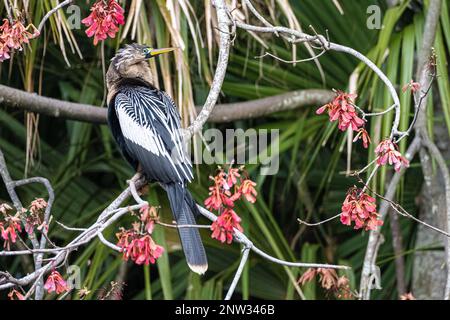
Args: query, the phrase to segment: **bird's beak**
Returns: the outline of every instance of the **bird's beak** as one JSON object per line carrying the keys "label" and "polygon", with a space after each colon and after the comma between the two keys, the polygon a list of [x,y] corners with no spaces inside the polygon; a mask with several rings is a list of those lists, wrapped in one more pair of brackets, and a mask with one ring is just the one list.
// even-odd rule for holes
{"label": "bird's beak", "polygon": [[159,55],[162,54],[174,51],[177,48],[170,47],[169,48],[153,49],[150,53],[151,57],[154,57]]}

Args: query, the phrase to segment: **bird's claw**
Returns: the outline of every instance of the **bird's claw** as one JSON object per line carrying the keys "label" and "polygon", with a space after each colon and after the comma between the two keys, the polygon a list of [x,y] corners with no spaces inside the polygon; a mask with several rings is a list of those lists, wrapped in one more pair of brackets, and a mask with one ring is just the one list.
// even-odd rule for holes
{"label": "bird's claw", "polygon": [[129,184],[131,183],[135,183],[137,182],[143,178],[143,176],[141,172],[137,172],[131,179],[127,180],[128,185]]}

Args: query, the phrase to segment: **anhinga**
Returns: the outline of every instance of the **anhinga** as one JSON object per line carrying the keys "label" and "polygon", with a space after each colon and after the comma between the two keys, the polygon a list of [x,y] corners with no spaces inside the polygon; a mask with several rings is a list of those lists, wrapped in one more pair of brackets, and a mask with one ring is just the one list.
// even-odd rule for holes
{"label": "anhinga", "polygon": [[[147,60],[161,54],[173,51],[173,48],[155,49],[143,45],[133,44],[120,49],[111,61],[106,77],[108,92],[108,123],[116,142],[126,160],[150,182],[158,182],[167,192],[172,212],[178,225],[191,225],[196,224],[194,215],[200,214],[195,202],[187,189],[187,185],[193,178],[192,165],[184,150],[180,124],[180,116],[173,100],[168,94],[155,88],[151,71]],[[191,270],[202,275],[207,269],[207,259],[198,229],[190,227],[178,228],[183,250],[188,264]]]}

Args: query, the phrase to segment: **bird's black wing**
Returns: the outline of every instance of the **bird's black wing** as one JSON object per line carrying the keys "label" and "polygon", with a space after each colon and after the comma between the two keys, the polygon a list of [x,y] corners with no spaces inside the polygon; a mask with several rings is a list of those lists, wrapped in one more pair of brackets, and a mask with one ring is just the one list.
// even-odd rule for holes
{"label": "bird's black wing", "polygon": [[124,140],[126,150],[141,166],[148,179],[162,183],[172,183],[176,182],[184,184],[193,180],[192,165],[184,149],[179,115],[172,99],[162,91],[142,86],[124,86],[119,91],[114,100],[116,114]]}

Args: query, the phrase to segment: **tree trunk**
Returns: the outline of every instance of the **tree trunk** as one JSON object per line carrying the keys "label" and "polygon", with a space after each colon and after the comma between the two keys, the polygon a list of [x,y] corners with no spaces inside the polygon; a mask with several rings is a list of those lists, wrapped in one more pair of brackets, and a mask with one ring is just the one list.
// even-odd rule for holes
{"label": "tree trunk", "polygon": [[[412,293],[418,299],[443,299],[444,295],[446,279],[445,250],[445,236],[431,230],[423,225],[419,225],[417,230],[416,249],[413,268],[413,276]],[[444,184],[441,174],[436,174],[437,168],[425,168],[423,170],[426,177],[421,195],[420,202],[420,218],[424,221],[443,230],[446,230],[446,208]],[[436,143],[445,158],[450,160],[450,144],[448,140],[448,133],[444,123],[437,123],[436,121],[434,130]],[[422,156],[429,157],[429,155],[422,154]],[[436,114],[436,116],[443,116],[442,114]]]}

